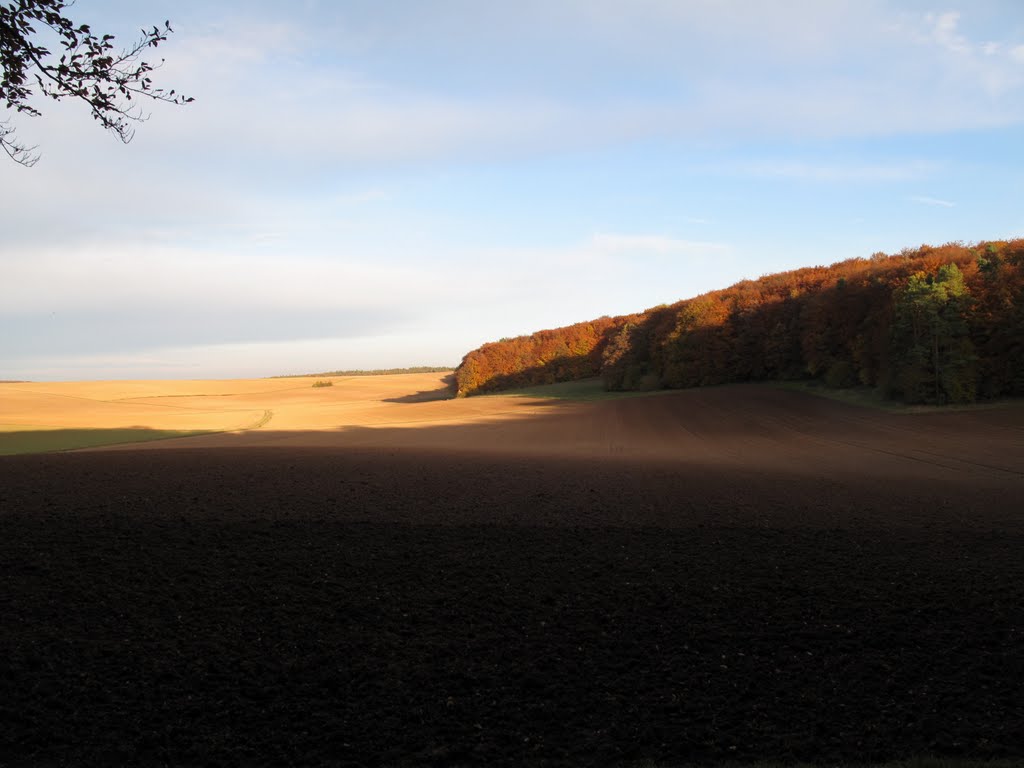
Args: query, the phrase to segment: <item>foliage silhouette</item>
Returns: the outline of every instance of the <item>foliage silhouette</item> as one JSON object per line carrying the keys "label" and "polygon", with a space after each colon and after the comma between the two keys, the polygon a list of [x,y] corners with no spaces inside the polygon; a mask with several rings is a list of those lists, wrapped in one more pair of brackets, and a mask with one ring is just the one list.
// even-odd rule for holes
{"label": "foliage silhouette", "polygon": [[[169,22],[143,31],[139,39],[121,51],[114,49],[114,35],[93,33],[90,26],[72,21],[64,12],[73,4],[62,0],[19,0],[15,3],[0,5],[0,97],[8,110],[29,116],[39,116],[42,112],[28,102],[36,95],[55,100],[74,99],[85,103],[94,119],[125,143],[130,142],[134,134],[134,124],[148,119],[134,101],[138,96],[179,105],[191,102],[192,98],[154,86],[150,74],[158,65],[139,59],[145,51],[166,41],[172,30]],[[9,157],[21,165],[32,166],[40,159],[35,147],[24,144],[14,137],[14,130],[7,121],[0,123],[0,144]],[[39,42],[41,35],[55,38],[64,51],[56,61],[51,58],[56,55]]]}

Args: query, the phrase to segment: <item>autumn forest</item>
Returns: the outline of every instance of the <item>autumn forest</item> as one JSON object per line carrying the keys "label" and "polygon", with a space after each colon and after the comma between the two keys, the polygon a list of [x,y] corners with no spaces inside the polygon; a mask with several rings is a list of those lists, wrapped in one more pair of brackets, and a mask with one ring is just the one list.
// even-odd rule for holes
{"label": "autumn forest", "polygon": [[669,305],[622,317],[608,317],[486,344],[466,355],[456,372],[457,393],[465,395],[600,376],[608,390],[645,390],[692,387],[744,381],[813,379],[833,388],[868,386],[887,397],[910,403],[948,404],[1024,395],[1024,239],[966,245],[957,243],[884,254],[764,276]]}

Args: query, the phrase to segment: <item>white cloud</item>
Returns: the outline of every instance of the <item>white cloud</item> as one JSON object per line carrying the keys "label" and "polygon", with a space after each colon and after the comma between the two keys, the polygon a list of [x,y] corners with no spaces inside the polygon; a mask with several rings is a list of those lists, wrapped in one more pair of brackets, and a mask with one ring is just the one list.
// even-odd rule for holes
{"label": "white cloud", "polygon": [[[909,14],[876,2],[792,0],[769,4],[724,0],[613,2],[609,0],[570,0],[553,11],[549,4],[525,3],[515,9],[441,2],[427,14],[413,5],[382,20],[345,7],[316,10],[317,28],[303,23],[303,13],[283,13],[276,5],[257,5],[247,17],[182,23],[166,46],[167,64],[158,72],[158,81],[198,99],[183,110],[157,107],[159,119],[142,126],[138,140],[193,171],[205,167],[251,177],[259,171],[250,158],[261,158],[266,175],[282,178],[316,169],[463,160],[475,162],[653,137],[738,139],[755,133],[791,137],[869,136],[981,128],[1024,121],[1020,41],[974,40],[961,29],[968,16],[957,12]],[[600,83],[603,91],[601,104],[586,96]],[[431,65],[445,67],[431,77]]]}
{"label": "white cloud", "polygon": [[[1024,121],[1024,99],[1012,97],[1024,82],[1011,45],[971,40],[961,29],[961,14],[899,14],[878,3],[787,2],[765,5],[742,2],[588,2],[550,8],[528,3],[515,11],[441,3],[429,15],[431,36],[412,26],[424,22],[423,13],[396,14],[387,29],[343,10],[322,13],[321,29],[301,28],[283,17],[178,32],[163,79],[198,97],[196,103],[144,128],[153,138],[186,150],[200,163],[217,154],[226,162],[257,154],[274,170],[414,164],[447,160],[486,161],[648,137],[739,138],[755,133],[792,137],[869,136],[969,129]],[[598,82],[604,84],[601,104],[587,97]],[[429,64],[445,68],[429,77]]]}
{"label": "white cloud", "polygon": [[373,264],[363,256],[315,258],[206,250],[139,243],[120,243],[116,246],[99,244],[72,250],[42,249],[4,257],[5,280],[0,285],[0,311],[7,313],[100,310],[115,306],[125,313],[162,309],[197,310],[208,308],[223,312],[245,311],[271,313],[276,312],[371,308],[427,300],[440,300],[457,290],[427,266]]}
{"label": "white cloud", "polygon": [[932,25],[931,35],[933,40],[941,46],[955,53],[966,53],[971,50],[971,46],[963,35],[957,29],[961,13],[955,12],[946,12],[938,14],[928,13],[925,18],[928,23]]}
{"label": "white cloud", "polygon": [[[313,42],[310,32],[282,16],[271,19],[235,16],[229,22],[213,23],[200,26],[176,25],[176,31],[164,48],[173,49],[173,53],[159,71],[161,80],[182,82],[191,87],[200,87],[205,80],[226,78],[231,80],[270,60],[287,60],[301,56]],[[187,92],[184,84],[180,90]]]}
{"label": "white cloud", "polygon": [[[961,23],[968,18],[959,12],[949,11],[941,13],[927,13],[919,17],[909,17],[901,27],[918,47],[933,48],[935,55],[931,63],[934,82],[949,100],[961,104],[963,108],[984,108],[1002,110],[1015,122],[1021,119],[1021,112],[1013,108],[1013,99],[1011,93],[1024,87],[1024,73],[1019,66],[1020,60],[1016,52],[1021,46],[1017,40],[978,39],[962,31]],[[987,101],[982,101],[970,92],[972,88],[979,92]],[[1011,32],[1021,26],[1007,23],[1005,29]]]}
{"label": "white cloud", "polygon": [[[873,19],[873,3],[836,0],[825,3],[815,0],[786,0],[770,3],[753,3],[746,0],[636,0],[627,4],[616,0],[577,0],[572,5],[583,28],[644,57],[659,56],[662,49],[688,48],[716,67],[728,61],[743,63],[742,51],[750,51],[760,58],[769,53],[771,60],[790,60],[812,56],[828,56],[845,47],[846,41],[866,32]],[[680,40],[686,40],[686,46],[677,46]]]}

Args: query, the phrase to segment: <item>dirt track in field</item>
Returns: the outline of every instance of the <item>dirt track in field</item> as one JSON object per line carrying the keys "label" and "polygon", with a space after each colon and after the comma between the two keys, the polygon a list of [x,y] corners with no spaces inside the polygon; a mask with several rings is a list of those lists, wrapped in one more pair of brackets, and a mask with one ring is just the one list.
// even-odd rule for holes
{"label": "dirt track in field", "polygon": [[8,663],[0,687],[0,764],[589,765],[807,759],[861,761],[926,754],[1024,759],[1024,414],[1021,407],[909,416],[870,411],[769,387],[740,386],[587,404],[505,398],[433,401],[430,386],[351,405],[337,387],[320,420],[279,404],[274,420],[259,430],[148,444],[145,448],[0,458],[0,652]]}

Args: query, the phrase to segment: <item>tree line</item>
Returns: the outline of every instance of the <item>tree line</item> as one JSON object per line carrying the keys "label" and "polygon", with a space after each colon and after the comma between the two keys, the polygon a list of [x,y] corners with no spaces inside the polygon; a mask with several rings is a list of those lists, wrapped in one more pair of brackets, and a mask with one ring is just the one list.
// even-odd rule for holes
{"label": "tree line", "polygon": [[377,369],[359,369],[339,370],[314,373],[274,375],[268,378],[302,378],[327,376],[342,377],[376,376],[447,372],[452,370],[451,366],[414,366],[410,367]]}
{"label": "tree line", "polygon": [[462,395],[599,376],[610,391],[680,388],[746,381],[816,379],[831,387],[870,386],[888,397],[911,403],[964,403],[1004,396],[1024,396],[1024,239],[967,244],[955,243],[873,256],[769,275],[668,305],[621,317],[608,317],[487,344],[467,354],[455,373],[458,394]]}

